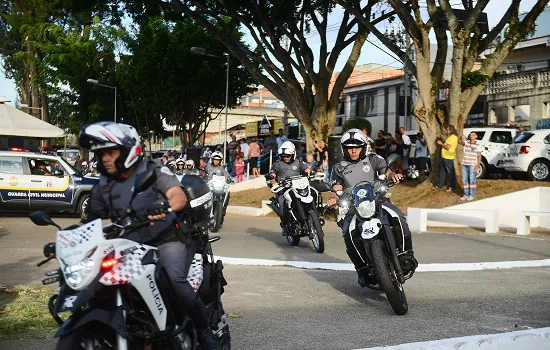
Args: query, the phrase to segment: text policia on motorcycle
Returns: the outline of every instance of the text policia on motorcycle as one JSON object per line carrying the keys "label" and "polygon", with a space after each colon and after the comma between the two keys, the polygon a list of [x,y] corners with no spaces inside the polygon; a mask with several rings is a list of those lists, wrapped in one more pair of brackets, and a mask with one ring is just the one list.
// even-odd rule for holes
{"label": "text policia on motorcycle", "polygon": [[409,310],[402,284],[413,275],[418,265],[413,253],[411,235],[407,222],[400,210],[390,202],[386,195],[388,188],[402,179],[402,175],[394,173],[389,168],[398,160],[389,156],[388,163],[376,153],[370,153],[369,142],[365,134],[360,129],[351,129],[342,135],[340,143],[344,160],[333,166],[331,177],[332,190],[327,205],[341,207],[344,218],[338,221],[338,225],[342,229],[347,253],[354,265],[358,275],[359,286],[384,290],[393,309],[398,314],[404,314]]}
{"label": "text policia on motorcycle", "polygon": [[[169,168],[143,159],[139,135],[133,126],[108,122],[100,122],[83,127],[80,133],[80,146],[94,152],[98,160],[98,169],[101,174],[100,181],[92,190],[89,203],[80,224],[58,231],[56,242],[44,247],[50,261],[57,252],[60,266],[56,281],[60,281],[60,292],[51,309],[52,315],[60,324],[58,349],[91,348],[100,343],[101,347],[122,349],[171,344],[178,349],[195,349],[197,339],[201,349],[230,349],[229,330],[221,301],[224,281],[221,261],[214,262],[210,243],[220,238],[209,238],[208,229],[211,212],[211,195],[209,187],[199,176],[187,175],[180,182]],[[36,212],[30,216],[37,225],[56,224],[44,213]],[[74,315],[64,322],[56,315],[63,311],[71,311]],[[102,227],[102,219],[111,219],[114,225]],[[203,279],[210,281],[209,285],[202,285]]]}
{"label": "text policia on motorcycle", "polygon": [[[319,213],[319,209],[322,203],[322,198],[318,190],[311,186],[309,180],[313,178],[321,181],[324,177],[324,173],[312,174],[307,164],[296,158],[296,152],[294,144],[289,141],[284,141],[278,149],[279,159],[273,164],[269,173],[266,177],[269,186],[274,195],[271,199],[270,205],[280,218],[282,232],[291,246],[298,246],[301,237],[308,237],[312,242],[316,251],[320,253],[324,252],[324,236]],[[327,185],[318,183],[317,186],[325,186],[325,191],[329,189]]]}

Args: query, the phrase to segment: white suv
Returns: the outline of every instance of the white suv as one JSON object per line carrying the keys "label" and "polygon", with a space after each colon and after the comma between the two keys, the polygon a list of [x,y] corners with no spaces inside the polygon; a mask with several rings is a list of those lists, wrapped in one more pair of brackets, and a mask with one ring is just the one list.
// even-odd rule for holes
{"label": "white suv", "polygon": [[528,131],[524,132],[515,139],[513,144],[510,148],[508,155],[504,160],[505,169],[509,172],[516,173],[527,173],[530,179],[537,181],[543,181],[550,180],[550,129],[544,130]]}
{"label": "white suv", "polygon": [[482,161],[481,161],[477,176],[479,178],[485,178],[490,173],[504,172],[505,169],[503,160],[508,151],[510,146],[519,133],[518,129],[504,128],[484,127],[465,128],[463,132],[464,135],[469,135],[470,132],[475,131],[478,137],[478,142],[482,147]]}

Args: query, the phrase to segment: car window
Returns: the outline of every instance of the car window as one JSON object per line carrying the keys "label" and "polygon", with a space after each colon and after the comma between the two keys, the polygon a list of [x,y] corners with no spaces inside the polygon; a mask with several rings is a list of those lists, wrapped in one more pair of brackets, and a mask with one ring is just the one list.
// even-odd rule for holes
{"label": "car window", "polygon": [[524,143],[528,141],[534,134],[533,133],[525,132],[521,134],[514,140],[514,143]]}
{"label": "car window", "polygon": [[544,141],[542,141],[546,144],[550,144],[550,134],[548,134],[544,139]]}
{"label": "car window", "polygon": [[477,140],[483,140],[484,137],[486,133],[485,131],[477,131],[473,130],[476,132],[477,136]]}
{"label": "car window", "polygon": [[490,137],[490,142],[507,144],[511,144],[513,141],[511,131],[493,131]]}
{"label": "car window", "polygon": [[21,157],[9,156],[0,156],[0,172],[4,173],[17,174],[24,174],[23,163],[23,158]]}
{"label": "car window", "polygon": [[63,168],[56,160],[46,159],[34,158],[29,160],[29,167],[31,171],[31,174],[36,175],[48,176],[52,176],[54,171],[57,169],[63,170]]}

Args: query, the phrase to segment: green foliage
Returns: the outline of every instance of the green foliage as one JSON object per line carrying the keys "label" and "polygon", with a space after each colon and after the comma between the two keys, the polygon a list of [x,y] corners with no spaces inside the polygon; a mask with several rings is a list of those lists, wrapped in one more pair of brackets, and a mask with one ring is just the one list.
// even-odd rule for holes
{"label": "green foliage", "polygon": [[355,118],[349,120],[343,125],[342,130],[344,132],[350,129],[354,128],[361,129],[365,129],[365,128],[370,132],[368,133],[372,133],[372,127],[370,121],[364,118]]}
{"label": "green foliage", "polygon": [[489,76],[478,71],[470,71],[472,72],[467,72],[463,74],[461,83],[462,89],[464,89],[481,85],[487,82],[489,78]]}

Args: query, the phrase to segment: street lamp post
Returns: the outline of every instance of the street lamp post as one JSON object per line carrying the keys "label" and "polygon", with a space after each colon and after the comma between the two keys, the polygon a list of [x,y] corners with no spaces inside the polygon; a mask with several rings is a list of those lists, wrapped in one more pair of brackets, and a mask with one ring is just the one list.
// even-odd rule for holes
{"label": "street lamp post", "polygon": [[43,120],[43,107],[31,107],[27,105],[29,104],[23,104],[19,105],[23,108],[32,109],[40,110],[40,119]]}
{"label": "street lamp post", "polygon": [[[229,54],[225,54],[224,56],[220,56],[208,54],[204,48],[200,47],[193,47],[189,50],[193,53],[200,55],[212,57],[217,58],[226,58],[226,85],[225,108],[225,120],[224,143],[223,141],[224,149],[224,158],[227,165],[227,159],[225,159],[227,156],[227,133],[228,111],[228,96],[229,74]],[[220,118],[219,126],[220,130],[219,131],[219,138],[221,138],[221,120]]]}
{"label": "street lamp post", "polygon": [[117,120],[117,116],[116,118],[117,110],[117,87],[115,86],[111,86],[99,83],[98,80],[94,79],[87,79],[87,82],[95,85],[112,89],[114,89],[115,96],[114,101],[114,121],[116,124]]}

